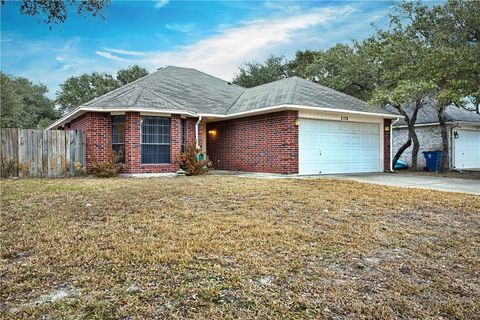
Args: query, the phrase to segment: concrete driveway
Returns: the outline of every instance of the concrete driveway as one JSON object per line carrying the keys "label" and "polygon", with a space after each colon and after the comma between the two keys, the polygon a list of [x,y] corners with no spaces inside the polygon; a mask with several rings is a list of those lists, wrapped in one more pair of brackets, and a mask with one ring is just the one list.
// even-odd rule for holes
{"label": "concrete driveway", "polygon": [[300,179],[320,179],[324,178],[329,179],[351,180],[360,182],[391,186],[428,189],[450,192],[456,192],[467,193],[476,195],[480,195],[480,179],[472,179],[454,178],[438,176],[407,175],[401,174],[385,173],[351,174],[329,175],[300,176],[296,174],[288,175],[265,173],[255,173],[232,171],[214,170],[212,174],[228,175],[232,175],[240,177],[272,179],[283,179],[287,178]]}
{"label": "concrete driveway", "polygon": [[474,179],[451,178],[435,176],[423,176],[405,175],[385,173],[376,173],[374,174],[357,174],[333,175],[321,176],[327,178],[331,178],[347,180],[352,180],[361,182],[392,186],[428,189],[451,192],[459,192],[480,195],[480,180]]}

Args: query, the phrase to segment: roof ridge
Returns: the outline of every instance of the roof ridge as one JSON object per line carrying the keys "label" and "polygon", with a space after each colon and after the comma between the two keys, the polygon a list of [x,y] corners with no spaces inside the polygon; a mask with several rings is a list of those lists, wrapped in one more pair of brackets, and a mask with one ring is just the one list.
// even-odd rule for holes
{"label": "roof ridge", "polygon": [[161,99],[167,102],[180,108],[186,109],[185,108],[185,107],[177,103],[163,97],[159,95],[151,90],[147,88],[143,87],[143,90],[147,91],[152,94]]}
{"label": "roof ridge", "polygon": [[228,114],[228,113],[230,110],[240,98],[247,90],[249,88],[244,88],[244,90],[240,93],[236,99],[234,99],[230,106],[226,109],[224,114]]}
{"label": "roof ridge", "polygon": [[105,98],[107,102],[108,101],[111,101],[123,96],[124,95],[125,95],[133,91],[134,90],[136,89],[134,88],[128,88],[128,89],[124,91],[110,97],[106,97],[102,98],[103,99]]}
{"label": "roof ridge", "polygon": [[295,76],[291,78],[294,78],[294,83],[295,83],[292,96],[292,97],[290,102],[292,105],[295,97],[296,91],[298,85],[298,81],[299,77]]}
{"label": "roof ridge", "polygon": [[130,87],[140,81],[150,77],[159,73],[169,67],[167,67],[159,70],[158,69],[155,71],[135,80],[120,87],[104,94],[89,101],[81,104],[78,106],[87,105],[100,100],[110,96],[119,91],[126,88]]}
{"label": "roof ridge", "polygon": [[135,99],[135,101],[131,104],[134,105],[135,105],[139,99],[141,95],[145,89],[143,86]]}
{"label": "roof ridge", "polygon": [[238,85],[232,82],[233,81],[228,81],[218,77],[212,75],[197,69],[193,68],[182,67],[176,66],[168,66],[168,67],[184,69],[193,70],[197,72],[207,76],[211,78],[217,79],[227,83],[229,83],[229,85],[233,85],[238,87],[241,88],[246,89],[245,87]]}
{"label": "roof ridge", "polygon": [[295,76],[291,76],[293,77],[289,77],[272,81],[270,82],[264,83],[256,86],[245,88],[247,90],[253,89],[268,85],[278,82],[292,79],[297,78],[299,77]]}
{"label": "roof ridge", "polygon": [[299,77],[296,78],[303,80],[301,81],[306,82],[310,84],[317,85],[325,89],[329,90],[334,91],[339,94],[346,97],[351,98],[365,104],[367,104],[369,103],[353,96],[347,94],[340,91],[323,85],[306,79]]}

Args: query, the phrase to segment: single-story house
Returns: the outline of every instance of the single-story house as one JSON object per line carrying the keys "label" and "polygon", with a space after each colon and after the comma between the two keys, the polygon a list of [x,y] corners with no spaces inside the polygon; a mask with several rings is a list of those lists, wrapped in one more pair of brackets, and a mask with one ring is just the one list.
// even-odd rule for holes
{"label": "single-story house", "polygon": [[[123,172],[130,174],[174,172],[179,169],[179,154],[186,144],[193,143],[206,152],[216,169],[253,172],[315,174],[389,171],[391,159],[391,124],[400,116],[381,108],[370,108],[365,102],[331,89],[297,77],[292,77],[251,88],[245,88],[193,69],[168,66],[80,106],[51,125],[49,129],[73,129],[86,131],[87,155],[101,161],[105,159],[109,147],[124,154]],[[92,167],[87,162],[87,171]]]}
{"label": "single-story house", "polygon": [[[480,114],[453,106],[448,106],[445,111],[447,122],[447,127],[449,146],[449,160],[450,168],[459,170],[466,169],[480,169]],[[419,142],[420,148],[418,156],[418,167],[421,168],[427,166],[422,151],[437,151],[442,150],[442,144],[441,131],[435,106],[431,103],[427,103],[418,112],[415,129]],[[403,119],[394,125],[393,136],[393,156],[408,139],[408,130]],[[411,153],[412,149],[410,146],[403,154],[400,159],[411,166]],[[412,113],[413,109],[407,109],[408,114]]]}

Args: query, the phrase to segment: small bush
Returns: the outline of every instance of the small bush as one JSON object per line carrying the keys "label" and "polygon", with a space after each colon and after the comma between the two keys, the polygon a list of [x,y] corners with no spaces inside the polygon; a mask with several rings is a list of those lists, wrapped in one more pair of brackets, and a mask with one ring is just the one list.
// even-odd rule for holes
{"label": "small bush", "polygon": [[201,175],[206,173],[212,169],[212,163],[208,159],[206,155],[197,149],[195,145],[192,144],[187,146],[185,150],[180,156],[180,167],[185,171],[187,175]]}
{"label": "small bush", "polygon": [[[122,168],[123,165],[118,162],[122,155],[118,155],[112,148],[108,148],[106,157],[106,161],[99,161],[93,156],[89,157],[92,165],[92,170],[93,174],[97,177],[104,178],[116,177]],[[87,154],[93,155],[94,154],[93,150]]]}

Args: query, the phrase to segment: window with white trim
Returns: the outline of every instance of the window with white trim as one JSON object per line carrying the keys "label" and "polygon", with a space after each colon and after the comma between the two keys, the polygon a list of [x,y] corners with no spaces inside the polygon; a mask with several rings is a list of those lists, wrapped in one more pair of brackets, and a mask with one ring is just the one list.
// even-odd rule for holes
{"label": "window with white trim", "polygon": [[146,116],[141,116],[141,164],[159,164],[170,163],[170,117]]}

